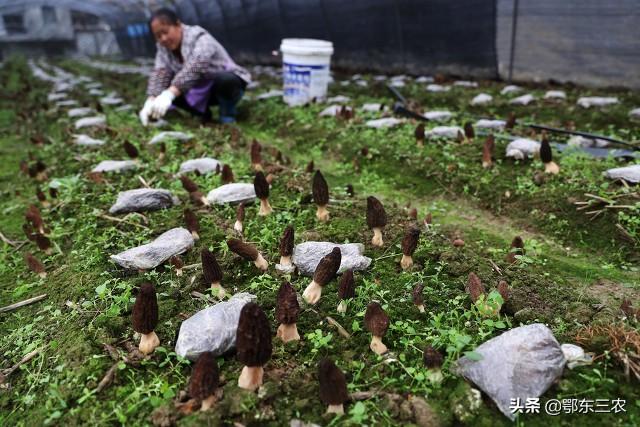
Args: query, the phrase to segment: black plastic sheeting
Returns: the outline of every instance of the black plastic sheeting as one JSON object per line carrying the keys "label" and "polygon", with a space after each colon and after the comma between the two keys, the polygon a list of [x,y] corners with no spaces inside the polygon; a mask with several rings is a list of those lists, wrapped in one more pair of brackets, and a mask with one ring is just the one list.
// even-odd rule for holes
{"label": "black plastic sheeting", "polygon": [[[518,0],[513,80],[552,80],[592,85],[620,86],[640,88],[640,0]],[[510,57],[512,21],[515,0],[498,0],[498,35],[497,40],[500,76],[507,79]]]}
{"label": "black plastic sheeting", "polygon": [[334,45],[333,66],[353,70],[423,74],[443,73],[490,78],[497,76],[496,35],[496,0],[356,0],[349,2],[341,0],[177,0],[176,9],[183,22],[202,26],[213,34],[239,63],[279,63],[280,59],[271,54],[278,49],[283,38],[316,38],[332,41]]}

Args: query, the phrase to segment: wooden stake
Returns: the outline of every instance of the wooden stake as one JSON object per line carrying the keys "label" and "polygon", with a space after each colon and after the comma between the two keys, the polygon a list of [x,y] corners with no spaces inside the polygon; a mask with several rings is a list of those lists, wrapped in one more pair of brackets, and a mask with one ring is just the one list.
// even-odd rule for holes
{"label": "wooden stake", "polygon": [[0,313],[7,312],[9,312],[16,309],[42,300],[46,298],[48,294],[42,294],[42,295],[25,300],[5,307],[0,308]]}

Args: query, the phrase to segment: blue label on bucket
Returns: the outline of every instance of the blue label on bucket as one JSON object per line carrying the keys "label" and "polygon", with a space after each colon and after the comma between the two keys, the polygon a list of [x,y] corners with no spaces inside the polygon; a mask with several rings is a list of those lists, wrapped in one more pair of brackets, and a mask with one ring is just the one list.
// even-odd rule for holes
{"label": "blue label on bucket", "polygon": [[328,72],[328,66],[324,65],[303,65],[287,63],[283,63],[283,78],[284,86],[283,90],[285,98],[288,98],[289,102],[293,104],[303,104],[309,101],[311,97],[312,87],[312,79],[314,75],[317,76],[318,71],[323,71]]}

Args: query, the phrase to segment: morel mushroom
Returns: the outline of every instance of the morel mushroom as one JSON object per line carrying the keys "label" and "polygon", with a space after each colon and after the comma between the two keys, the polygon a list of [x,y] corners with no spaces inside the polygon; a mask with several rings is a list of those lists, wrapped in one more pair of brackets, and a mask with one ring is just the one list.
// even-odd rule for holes
{"label": "morel mushroom", "polygon": [[280,286],[277,297],[276,314],[276,319],[280,324],[277,330],[277,337],[281,339],[284,343],[300,339],[296,324],[299,312],[299,307],[296,292],[290,283],[286,282]]}
{"label": "morel mushroom", "polygon": [[322,291],[322,287],[329,283],[336,275],[341,263],[341,252],[339,247],[334,247],[331,252],[323,257],[318,264],[314,273],[312,282],[308,285],[303,294],[305,301],[310,304],[316,304],[320,299]]}
{"label": "morel mushroom", "polygon": [[429,231],[431,227],[432,221],[432,214],[429,212],[425,217],[423,221],[426,231]]}
{"label": "morel mushroom", "polygon": [[162,142],[158,144],[158,149],[159,151],[158,156],[158,160],[162,162],[164,160],[166,153],[166,143],[164,142]]}
{"label": "morel mushroom", "polygon": [[314,201],[317,205],[317,209],[316,216],[318,220],[325,222],[329,220],[329,211],[327,210],[327,206],[329,202],[329,191],[327,183],[322,174],[318,169],[314,175],[312,185],[312,192]]}
{"label": "morel mushroom", "polygon": [[44,222],[42,218],[41,214],[38,208],[34,205],[30,205],[25,214],[25,219],[30,222],[33,226],[40,234],[44,234],[45,230],[44,229]]}
{"label": "morel mushroom", "polygon": [[209,203],[205,196],[200,192],[198,185],[194,182],[188,177],[182,174],[179,178],[181,182],[184,189],[189,193],[192,200],[197,203],[207,206],[209,205]]}
{"label": "morel mushroom", "polygon": [[293,253],[294,245],[294,229],[292,225],[288,225],[285,229],[282,236],[280,240],[279,248],[280,256],[280,266],[286,269],[293,268],[291,257]]}
{"label": "morel mushroom", "polygon": [[414,252],[417,247],[420,231],[417,227],[410,227],[406,232],[401,244],[403,255],[400,264],[403,270],[407,270],[413,266],[413,259],[412,257]]}
{"label": "morel mushroom", "polygon": [[184,263],[182,259],[179,255],[175,255],[170,258],[170,262],[176,270],[176,276],[182,276],[183,271]]}
{"label": "morel mushroom", "polygon": [[211,408],[216,401],[216,397],[215,393],[219,384],[219,372],[217,362],[212,352],[202,352],[198,358],[194,366],[190,380],[189,387],[189,395],[201,403],[200,411],[205,411]]}
{"label": "morel mushroom", "polygon": [[431,345],[427,345],[423,352],[423,362],[428,371],[428,377],[431,382],[439,382],[442,380],[442,376],[441,369],[444,359],[443,355],[436,349]]}
{"label": "morel mushroom", "polygon": [[494,135],[489,135],[486,140],[483,146],[482,163],[482,168],[490,168],[492,165],[492,159],[493,151],[495,146]]}
{"label": "morel mushroom", "polygon": [[248,261],[253,261],[256,266],[262,271],[266,271],[268,267],[268,262],[264,258],[260,252],[252,245],[248,243],[243,242],[237,239],[230,239],[226,241],[230,250],[243,258]]}
{"label": "morel mushroom", "polygon": [[327,413],[344,414],[344,404],[348,399],[348,395],[345,374],[328,358],[324,358],[319,362],[318,369],[318,377],[319,381],[320,397],[323,403],[328,406]]}
{"label": "morel mushroom", "polygon": [[341,313],[345,313],[347,310],[347,304],[345,300],[351,299],[355,297],[355,281],[353,271],[352,269],[348,269],[343,273],[341,278],[338,284],[338,295],[340,299],[340,302],[336,310]]}
{"label": "morel mushroom", "polygon": [[510,264],[514,264],[517,260],[516,256],[521,256],[525,254],[524,245],[524,241],[520,236],[516,236],[512,241],[510,249],[506,257],[506,261]]}
{"label": "morel mushroom", "polygon": [[507,282],[503,280],[500,280],[498,284],[497,289],[503,300],[503,302],[505,302],[509,299],[510,293],[509,287]]}
{"label": "morel mushroom", "polygon": [[313,172],[315,169],[315,165],[313,160],[311,160],[307,165],[305,169],[305,172],[308,173],[313,173]]}
{"label": "morel mushroom", "polygon": [[474,303],[477,302],[480,297],[486,294],[485,288],[480,279],[474,272],[469,273],[466,288],[467,293],[470,295],[471,299]]}
{"label": "morel mushroom", "polygon": [[139,155],[138,149],[133,144],[128,141],[124,141],[123,146],[124,150],[128,156],[132,159],[137,159]]}
{"label": "morel mushroom", "polygon": [[49,187],[49,194],[52,199],[54,199],[58,197],[58,189],[53,187]]}
{"label": "morel mushroom", "polygon": [[237,208],[236,213],[236,220],[234,224],[234,230],[240,234],[242,234],[243,230],[243,222],[245,218],[245,208],[244,203],[240,203]]}
{"label": "morel mushroom", "polygon": [[222,168],[221,177],[222,184],[226,184],[233,183],[234,181],[234,176],[233,172],[231,168],[228,164],[224,164]]}
{"label": "morel mushroom", "polygon": [[268,196],[269,198],[269,184],[266,180],[264,173],[262,171],[258,171],[255,176],[254,181],[254,188],[256,195],[260,200],[260,209],[258,215],[263,216],[270,214],[273,210],[269,203]]}
{"label": "morel mushroom", "polygon": [[387,352],[387,346],[381,341],[388,328],[389,324],[389,318],[381,306],[378,302],[372,302],[367,307],[364,319],[365,325],[367,330],[372,333],[372,339],[370,345],[371,350],[377,354],[381,355]]}
{"label": "morel mushroom", "polygon": [[46,278],[47,274],[44,265],[34,256],[30,253],[26,252],[24,256],[25,261],[29,269],[35,273],[41,278]]}
{"label": "morel mushroom", "polygon": [[262,385],[263,381],[264,366],[270,358],[272,353],[271,331],[268,319],[263,311],[256,303],[250,302],[245,305],[241,310],[236,333],[236,337],[237,359],[245,365],[238,380],[238,386],[246,390],[255,391]]}
{"label": "morel mushroom", "polygon": [[515,126],[517,122],[515,114],[512,112],[510,112],[507,120],[505,124],[505,129],[513,129]]}
{"label": "morel mushroom", "polygon": [[39,249],[43,251],[46,255],[51,255],[52,253],[52,247],[50,239],[44,235],[36,232],[35,237],[35,241]]}
{"label": "morel mushroom", "polygon": [[217,294],[218,298],[223,298],[225,294],[225,290],[220,283],[223,277],[223,272],[214,255],[206,248],[201,249],[201,259],[203,270],[203,279],[206,285],[210,286],[214,294]]}
{"label": "morel mushroom", "polygon": [[424,284],[422,283],[418,283],[413,290],[412,295],[414,305],[416,306],[421,313],[425,313],[424,300],[422,293],[424,288]]}
{"label": "morel mushroom", "polygon": [[191,233],[194,240],[199,240],[199,236],[200,228],[198,219],[194,212],[189,209],[185,209],[183,215],[184,213],[184,218],[187,228],[187,230]]}
{"label": "morel mushroom", "polygon": [[416,127],[414,131],[414,136],[416,140],[417,145],[421,147],[424,145],[425,137],[425,127],[423,123],[419,123]]}
{"label": "morel mushroom", "polygon": [[545,169],[545,173],[557,175],[560,171],[559,166],[553,161],[552,152],[548,139],[543,136],[542,140],[539,153],[541,159],[544,164]]}
{"label": "morel mushroom", "polygon": [[370,195],[367,199],[367,213],[366,218],[368,226],[374,233],[371,243],[377,247],[382,247],[384,243],[382,235],[382,230],[387,223],[386,213],[382,204],[378,199]]}
{"label": "morel mushroom", "polygon": [[139,345],[140,352],[146,355],[152,353],[160,344],[159,338],[154,331],[158,322],[158,307],[156,293],[154,286],[150,283],[144,283],[141,286],[133,307],[132,316],[133,330],[141,334],[141,339]]}
{"label": "morel mushroom", "polygon": [[475,132],[473,126],[471,122],[466,122],[464,125],[464,132],[466,141],[472,143],[475,136]]}
{"label": "morel mushroom", "polygon": [[44,193],[40,188],[36,188],[36,196],[44,208],[48,208],[50,205],[50,204],[46,199],[46,197]]}
{"label": "morel mushroom", "polygon": [[254,139],[250,148],[250,152],[252,167],[255,171],[263,171],[261,153],[262,147],[258,141]]}

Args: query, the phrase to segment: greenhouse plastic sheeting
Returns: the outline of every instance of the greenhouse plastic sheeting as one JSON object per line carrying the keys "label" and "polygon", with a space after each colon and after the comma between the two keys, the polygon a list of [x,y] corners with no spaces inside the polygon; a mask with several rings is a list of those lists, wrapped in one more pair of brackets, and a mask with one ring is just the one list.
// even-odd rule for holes
{"label": "greenhouse plastic sheeting", "polygon": [[177,2],[177,10],[184,22],[200,25],[210,31],[230,52],[237,62],[280,62],[271,52],[278,49],[283,38],[296,37],[325,39],[334,42],[333,65],[356,69],[423,74],[438,72],[489,77],[496,77],[495,22],[495,0],[429,0],[359,0],[348,2],[340,0],[220,0],[213,2],[206,0],[185,0]]}
{"label": "greenhouse plastic sheeting", "polygon": [[[519,0],[517,18],[513,78],[517,80],[552,80],[594,85],[616,85],[640,88],[640,2],[636,0]],[[515,0],[498,0],[498,35],[497,40],[500,76],[507,79],[510,56],[512,17]]]}

